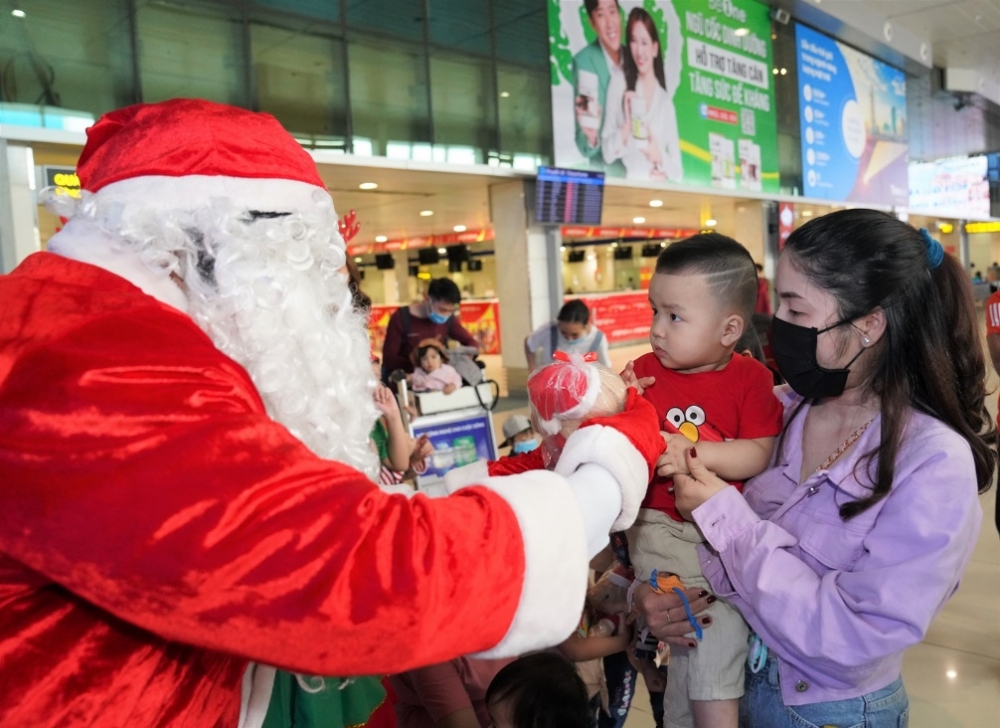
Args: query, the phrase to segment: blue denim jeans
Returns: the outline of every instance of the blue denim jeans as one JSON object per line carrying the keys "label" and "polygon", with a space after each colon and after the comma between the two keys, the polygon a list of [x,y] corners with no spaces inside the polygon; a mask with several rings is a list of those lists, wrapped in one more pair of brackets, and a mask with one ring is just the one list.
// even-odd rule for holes
{"label": "blue denim jeans", "polygon": [[770,659],[759,673],[746,672],[746,691],[740,705],[739,728],[820,728],[827,726],[838,728],[907,728],[909,707],[908,700],[901,678],[884,688],[856,698],[794,706],[785,706],[780,691],[777,660]]}

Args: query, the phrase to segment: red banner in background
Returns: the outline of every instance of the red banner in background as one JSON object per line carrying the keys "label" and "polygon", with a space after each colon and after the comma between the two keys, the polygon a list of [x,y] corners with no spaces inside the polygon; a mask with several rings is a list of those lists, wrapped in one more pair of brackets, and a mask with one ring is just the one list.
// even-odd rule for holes
{"label": "red banner in background", "polygon": [[628,228],[600,227],[564,226],[560,229],[563,240],[586,239],[627,238],[667,239],[683,239],[702,232],[696,229],[688,229]]}
{"label": "red banner in background", "polygon": [[639,291],[564,297],[564,301],[580,299],[587,305],[591,313],[591,320],[605,335],[611,344],[648,339],[652,318],[652,312],[649,304],[648,295],[645,291]]}
{"label": "red banner in background", "polygon": [[[603,294],[595,294],[565,297],[564,301],[580,299],[587,305],[591,313],[591,321],[604,332],[610,344],[647,340],[652,320],[652,315],[646,290]],[[472,301],[463,301],[459,309],[460,323],[478,340],[481,354],[501,354],[499,302],[495,299]],[[399,307],[394,305],[373,305],[370,313],[369,326],[374,351],[381,353],[390,316]]]}
{"label": "red banner in background", "polygon": [[[459,308],[459,319],[462,326],[476,338],[482,354],[501,354],[500,337],[499,307],[497,299],[474,301],[463,301]],[[389,319],[398,306],[394,305],[373,305],[370,312],[369,327],[373,350],[378,352],[382,351]]]}

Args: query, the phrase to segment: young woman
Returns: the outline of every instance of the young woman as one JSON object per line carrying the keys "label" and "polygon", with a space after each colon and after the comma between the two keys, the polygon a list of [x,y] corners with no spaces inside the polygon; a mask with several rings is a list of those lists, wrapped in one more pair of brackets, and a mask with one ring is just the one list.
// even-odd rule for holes
{"label": "young woman", "polygon": [[[648,12],[641,8],[634,8],[629,14],[626,27],[627,47],[623,65],[624,79],[615,76],[608,85],[607,106],[602,133],[602,152],[606,163],[610,164],[619,159],[624,163],[627,178],[681,181],[683,175],[676,115],[664,73],[663,46],[654,21]],[[672,35],[677,22],[675,16],[668,25]],[[679,37],[673,43],[679,48]]]}
{"label": "young woman", "polygon": [[[776,728],[810,725],[906,726],[909,703],[899,674],[904,650],[922,639],[931,621],[955,591],[974,547],[982,518],[977,493],[989,488],[997,463],[997,431],[985,407],[985,366],[969,280],[961,265],[928,236],[881,212],[848,209],[813,220],[791,235],[778,263],[776,287],[780,302],[774,321],[772,347],[779,367],[789,384],[776,390],[785,405],[785,427],[770,468],[747,483],[744,498],[702,466],[693,447],[688,455],[689,476],[675,476],[676,502],[702,529],[710,548],[702,547],[701,563],[713,590],[739,608],[754,633],[740,724]],[[649,592],[638,599],[654,631],[683,617],[675,604]]]}

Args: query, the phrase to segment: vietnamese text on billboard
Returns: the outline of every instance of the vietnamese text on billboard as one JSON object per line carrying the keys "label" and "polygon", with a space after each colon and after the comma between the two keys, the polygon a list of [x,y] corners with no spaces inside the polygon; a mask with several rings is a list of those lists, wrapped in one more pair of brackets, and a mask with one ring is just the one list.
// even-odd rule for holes
{"label": "vietnamese text on billboard", "polygon": [[768,7],[751,0],[599,0],[589,14],[582,0],[549,0],[555,159],[558,166],[602,170],[607,176],[643,180],[665,180],[686,185],[773,192],[779,189],[771,34]]}

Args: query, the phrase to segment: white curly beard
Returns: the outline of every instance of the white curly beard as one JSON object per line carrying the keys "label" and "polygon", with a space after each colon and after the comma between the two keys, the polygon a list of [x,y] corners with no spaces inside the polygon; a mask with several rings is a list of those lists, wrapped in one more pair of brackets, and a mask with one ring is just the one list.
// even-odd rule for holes
{"label": "white curly beard", "polygon": [[[345,263],[345,248],[329,196],[317,189],[314,208],[279,217],[251,220],[246,211],[223,199],[207,200],[195,210],[167,210],[102,200],[100,194],[87,196],[73,208],[73,224],[89,223],[117,245],[122,255],[136,254],[159,277],[177,276],[184,282],[188,312],[224,354],[246,367],[272,417],[321,457],[346,463],[374,477],[379,466],[369,442],[369,434],[377,416],[373,400],[375,381],[371,366],[367,322],[363,314],[355,311],[345,275],[339,272]],[[62,240],[61,247],[69,250],[72,244]]]}

